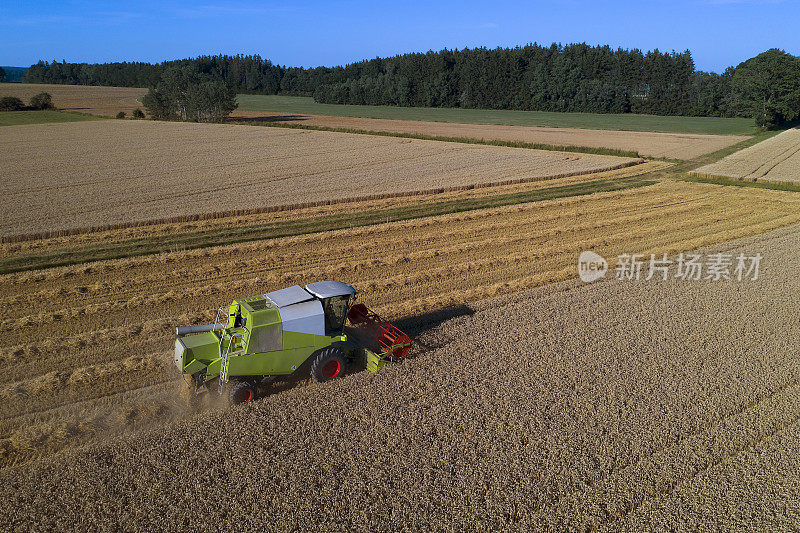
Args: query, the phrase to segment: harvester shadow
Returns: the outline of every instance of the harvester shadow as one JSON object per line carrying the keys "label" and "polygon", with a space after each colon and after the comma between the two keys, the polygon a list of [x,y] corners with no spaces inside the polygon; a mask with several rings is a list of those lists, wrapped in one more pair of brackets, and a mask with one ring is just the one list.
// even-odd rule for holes
{"label": "harvester shadow", "polygon": [[463,316],[471,316],[475,313],[474,309],[467,305],[463,304],[418,315],[407,317],[394,321],[396,326],[407,333],[413,338],[432,330],[449,320]]}
{"label": "harvester shadow", "polygon": [[264,115],[248,117],[235,116],[228,119],[231,121],[241,123],[252,123],[265,122],[272,123],[283,122],[302,121],[308,119],[308,116],[304,115],[290,114],[292,115]]}

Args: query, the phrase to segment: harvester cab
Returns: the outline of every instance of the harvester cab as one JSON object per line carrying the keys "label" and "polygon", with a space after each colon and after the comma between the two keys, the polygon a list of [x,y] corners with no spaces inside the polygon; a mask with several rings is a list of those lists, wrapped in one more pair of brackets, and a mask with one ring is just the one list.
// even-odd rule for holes
{"label": "harvester cab", "polygon": [[411,338],[361,304],[354,304],[356,291],[351,285],[336,281],[320,281],[303,286],[294,286],[264,294],[234,301],[231,305],[219,309],[214,324],[176,328],[174,362],[194,392],[203,392],[215,387],[223,394],[227,389],[231,403],[244,403],[255,398],[261,384],[266,384],[279,377],[291,375],[301,369],[307,369],[314,381],[321,382],[340,377],[346,364],[359,361],[373,372],[409,354]]}

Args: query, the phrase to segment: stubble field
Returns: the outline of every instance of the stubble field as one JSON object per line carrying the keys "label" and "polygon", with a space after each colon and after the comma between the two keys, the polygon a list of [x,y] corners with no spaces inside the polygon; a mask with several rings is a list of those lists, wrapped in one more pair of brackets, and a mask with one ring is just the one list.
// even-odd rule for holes
{"label": "stubble field", "polygon": [[698,175],[709,177],[721,176],[754,181],[767,181],[780,182],[785,181],[800,182],[800,129],[794,128],[786,131],[752,146],[732,154],[714,163],[700,167],[693,172]]}
{"label": "stubble field", "polygon": [[[211,521],[224,528],[258,527],[266,523],[279,530],[371,530],[383,528],[493,530],[508,527],[528,529],[781,529],[793,526],[799,516],[796,437],[800,410],[796,395],[800,374],[793,348],[800,336],[796,315],[800,275],[799,229],[795,227],[708,250],[763,255],[759,281],[605,281],[586,286],[568,282],[472,305],[447,322],[420,335],[417,356],[378,375],[362,372],[334,383],[297,388],[233,410],[203,414],[171,427],[77,450],[27,466],[5,468],[0,474],[0,515],[14,528],[191,528],[202,528]],[[473,244],[481,242],[477,228],[552,215],[567,242],[583,247],[591,244],[572,221],[579,212],[609,225],[589,231],[607,258],[616,251],[678,250],[788,221],[775,213],[765,216],[781,194],[744,213],[743,196],[725,199],[731,189],[671,183],[646,189],[556,205],[520,206],[498,216],[457,223]],[[527,261],[522,273],[509,266],[493,271],[517,289],[526,288],[525,275],[556,279],[570,275],[539,230],[517,222],[528,250],[556,259]],[[368,300],[404,302],[388,279],[366,282]],[[486,283],[469,274],[452,279],[443,289]],[[432,224],[405,233],[420,244]],[[639,222],[623,222],[618,204]],[[572,263],[576,254],[561,245],[563,257]],[[112,264],[76,276],[98,275]],[[437,271],[425,260],[425,277]],[[508,241],[491,245],[510,252]],[[688,209],[704,215],[686,220]],[[411,274],[401,268],[393,267],[395,276]],[[646,213],[661,214],[650,224]],[[372,228],[377,233],[400,228]],[[505,290],[484,290],[486,296]]]}
{"label": "stubble field", "polygon": [[128,121],[102,121],[81,123],[6,127],[0,145],[6,163],[0,171],[0,194],[7,199],[2,208],[0,235],[35,234],[78,228],[93,228],[230,211],[320,203],[357,197],[406,194],[420,191],[549,179],[624,167],[642,162],[637,159],[361,135],[227,125]]}

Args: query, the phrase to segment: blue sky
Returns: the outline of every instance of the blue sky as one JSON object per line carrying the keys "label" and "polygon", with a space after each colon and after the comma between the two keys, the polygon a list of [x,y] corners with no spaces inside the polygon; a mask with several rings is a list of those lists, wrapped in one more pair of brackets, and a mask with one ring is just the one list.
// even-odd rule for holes
{"label": "blue sky", "polygon": [[629,48],[692,51],[697,68],[719,72],[771,47],[778,47],[800,56],[800,0],[684,0],[603,2],[578,0],[461,2],[409,1],[387,2],[358,0],[339,2],[299,1],[250,2],[230,1],[185,2],[165,1],[119,2],[3,0],[0,4],[0,65],[27,66],[40,59],[95,62],[133,60],[154,62],[217,53],[256,53],[279,64],[295,66],[334,65],[405,52],[481,46],[512,46],[529,42],[583,42]]}

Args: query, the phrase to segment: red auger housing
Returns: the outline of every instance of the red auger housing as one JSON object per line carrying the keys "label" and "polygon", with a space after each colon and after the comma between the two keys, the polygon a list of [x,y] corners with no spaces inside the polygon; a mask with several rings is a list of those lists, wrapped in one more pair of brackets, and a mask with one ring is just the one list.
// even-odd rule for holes
{"label": "red auger housing", "polygon": [[373,340],[374,351],[379,353],[381,357],[396,360],[407,356],[411,348],[411,340],[409,336],[392,324],[384,320],[376,313],[367,308],[364,304],[359,303],[352,306],[349,311],[347,317],[351,325],[361,333],[362,338]]}

